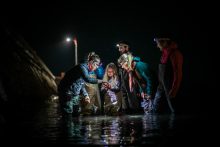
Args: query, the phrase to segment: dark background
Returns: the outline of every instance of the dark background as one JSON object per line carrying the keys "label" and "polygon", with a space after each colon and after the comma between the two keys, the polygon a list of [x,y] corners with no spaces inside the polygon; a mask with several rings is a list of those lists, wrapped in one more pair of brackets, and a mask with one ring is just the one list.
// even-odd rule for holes
{"label": "dark background", "polygon": [[[197,92],[204,93],[203,90],[213,81],[207,78],[208,64],[205,60],[210,59],[208,54],[204,57],[204,51],[207,49],[203,42],[203,36],[206,31],[203,26],[204,22],[204,18],[208,15],[205,8],[206,4],[201,2],[173,1],[159,1],[143,2],[137,1],[133,2],[101,1],[103,2],[81,1],[73,1],[69,3],[60,2],[56,3],[52,1],[49,3],[39,3],[35,2],[25,3],[20,2],[11,4],[5,4],[2,14],[5,21],[10,22],[21,34],[55,76],[60,76],[60,72],[66,72],[75,65],[75,54],[73,42],[66,42],[66,37],[77,38],[78,46],[78,62],[85,57],[86,53],[94,51],[100,56],[104,67],[111,62],[116,62],[120,55],[116,44],[121,40],[125,39],[131,42],[131,51],[135,54],[140,57],[143,62],[147,62],[158,74],[158,64],[160,59],[161,53],[153,40],[159,33],[169,31],[172,35],[172,39],[178,46],[178,48],[183,55],[183,74],[184,84],[187,88],[187,95]],[[198,96],[204,96],[203,93]]]}

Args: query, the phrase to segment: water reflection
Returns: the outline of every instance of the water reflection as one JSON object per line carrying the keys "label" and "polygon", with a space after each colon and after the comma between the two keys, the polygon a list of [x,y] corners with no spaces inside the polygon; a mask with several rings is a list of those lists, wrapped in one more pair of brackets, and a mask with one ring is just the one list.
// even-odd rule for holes
{"label": "water reflection", "polygon": [[102,140],[102,144],[119,144],[120,138],[121,140],[121,134],[120,136],[122,127],[121,124],[122,126],[121,122],[122,120],[119,116],[115,116],[113,117],[104,117],[106,118],[102,120],[102,127],[103,125],[102,137],[101,135],[103,142]]}
{"label": "water reflection", "polygon": [[107,145],[116,145],[139,144],[154,144],[158,142],[165,133],[172,129],[172,125],[174,120],[174,116],[168,116],[146,115],[129,115],[127,116],[96,116],[84,117],[74,118],[64,122],[65,126],[65,135],[68,139],[67,140],[71,142],[74,142],[78,144],[86,144]]}
{"label": "water reflection", "polygon": [[[69,144],[102,145],[129,145],[144,144],[163,145],[172,142],[172,144],[175,139],[177,144],[183,142],[187,142],[191,136],[191,141],[194,141],[194,136],[203,130],[198,126],[208,118],[197,116],[184,116],[162,115],[136,115],[114,116],[81,116],[77,118],[61,118],[61,112],[59,106],[55,100],[54,105],[49,106],[37,114],[31,119],[22,119],[16,122],[12,122],[6,124],[0,128],[0,135],[1,141],[11,137],[14,132],[24,132],[21,134],[17,135],[17,140],[22,140],[24,137],[32,143],[54,143]],[[202,137],[201,133],[198,136]]]}

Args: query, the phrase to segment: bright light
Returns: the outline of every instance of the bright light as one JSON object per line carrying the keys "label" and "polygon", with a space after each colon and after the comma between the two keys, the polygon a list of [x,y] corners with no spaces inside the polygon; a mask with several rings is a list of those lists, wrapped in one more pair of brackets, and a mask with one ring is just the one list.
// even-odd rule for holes
{"label": "bright light", "polygon": [[70,38],[68,38],[65,40],[69,42],[70,40]]}
{"label": "bright light", "polygon": [[119,47],[119,44],[117,44],[117,47]]}

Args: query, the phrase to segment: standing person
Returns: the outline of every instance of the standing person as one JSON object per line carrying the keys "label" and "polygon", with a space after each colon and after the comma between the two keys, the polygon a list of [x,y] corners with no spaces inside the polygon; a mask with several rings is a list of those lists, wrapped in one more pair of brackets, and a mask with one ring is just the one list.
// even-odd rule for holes
{"label": "standing person", "polygon": [[[98,114],[102,114],[101,103],[100,93],[99,89],[98,84],[96,84],[86,83],[85,88],[90,98],[90,103],[86,103],[85,101],[82,101],[82,114],[85,115]],[[104,69],[102,67],[101,62],[99,66],[96,70],[91,70],[90,73],[90,77],[93,78],[97,78],[102,79],[104,74]],[[95,55],[95,52],[89,52],[87,56]]]}
{"label": "standing person", "polygon": [[119,78],[117,72],[117,68],[115,64],[113,63],[109,63],[111,64],[108,64],[105,70],[105,74],[103,78],[103,80],[107,81],[109,84],[104,83],[101,88],[101,92],[104,93],[104,111],[106,115],[112,115],[116,116],[119,115],[119,111],[121,106],[121,98],[120,87],[120,83]]}
{"label": "standing person", "polygon": [[163,54],[162,54],[159,66],[159,86],[158,86],[153,105],[154,105],[154,108],[157,113],[161,111],[159,111],[160,101],[161,99],[163,94],[165,94],[169,107],[172,113],[173,114],[180,113],[180,103],[181,93],[182,86],[180,86],[182,82],[182,69],[183,57],[181,53],[177,50],[177,44],[170,40],[171,35],[169,34],[171,33],[164,33],[159,35],[159,37],[154,39],[155,42],[156,40],[157,46]]}
{"label": "standing person", "polygon": [[100,58],[96,55],[90,55],[85,59],[83,59],[80,63],[69,70],[61,81],[58,87],[58,92],[59,100],[62,112],[63,112],[65,117],[78,116],[79,116],[79,96],[80,92],[81,92],[84,98],[87,103],[90,103],[90,99],[88,94],[85,89],[85,84],[87,83],[85,82],[94,84],[106,82],[104,81],[99,79],[91,78],[89,74],[90,70],[96,70],[98,67],[100,62]]}
{"label": "standing person", "polygon": [[[121,78],[121,90],[122,108],[122,113],[129,114],[133,112],[133,113],[138,112],[142,112],[141,103],[140,99],[137,98],[137,94],[136,90],[138,85],[136,83],[135,85],[135,89],[134,87],[133,92],[130,92],[129,83],[129,78],[128,74],[126,70],[120,67],[119,70],[119,74]],[[131,52],[130,51],[130,46],[131,46],[129,42],[125,40],[121,40],[118,45],[119,47],[119,51],[121,55],[125,53]]]}
{"label": "standing person", "polygon": [[123,68],[125,69],[129,76],[129,86],[130,90],[128,91],[132,92],[134,88],[134,84],[137,82],[140,88],[140,93],[141,93],[143,98],[144,98],[143,102],[144,108],[145,113],[152,113],[152,101],[156,92],[156,91],[158,84],[158,79],[156,73],[148,64],[141,61],[139,57],[134,57],[129,53],[124,53],[119,57],[118,62],[122,67]]}

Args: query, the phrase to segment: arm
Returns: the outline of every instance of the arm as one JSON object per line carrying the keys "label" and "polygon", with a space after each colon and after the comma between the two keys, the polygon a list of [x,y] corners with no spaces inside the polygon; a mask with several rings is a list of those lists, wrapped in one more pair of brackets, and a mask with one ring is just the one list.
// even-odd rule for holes
{"label": "arm", "polygon": [[182,69],[183,57],[181,53],[177,50],[178,51],[174,51],[170,56],[170,58],[173,68],[173,75],[174,73],[173,83],[169,93],[169,98],[175,97],[180,85],[182,77]]}
{"label": "arm", "polygon": [[82,95],[84,98],[88,97],[88,94],[85,88],[85,84],[84,86],[83,84],[80,91]]}
{"label": "arm", "polygon": [[83,97],[84,97],[86,103],[90,103],[90,99],[86,90],[85,89],[85,85],[82,85],[80,92],[81,92]]}
{"label": "arm", "polygon": [[87,69],[82,65],[81,65],[79,69],[80,74],[82,78],[83,78],[86,83],[97,84],[98,82],[98,80],[94,78],[91,78]]}

